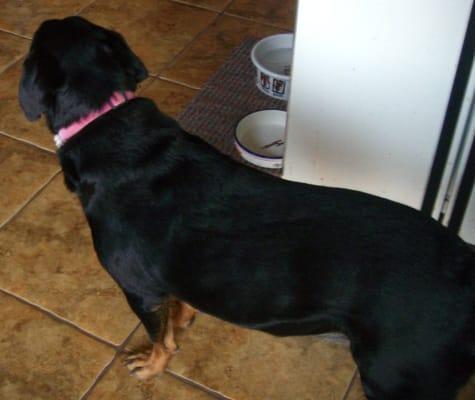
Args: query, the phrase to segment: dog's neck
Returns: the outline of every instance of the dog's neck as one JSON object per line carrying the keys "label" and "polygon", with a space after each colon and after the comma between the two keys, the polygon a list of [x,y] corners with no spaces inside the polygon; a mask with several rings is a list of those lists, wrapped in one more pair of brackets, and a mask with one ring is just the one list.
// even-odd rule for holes
{"label": "dog's neck", "polygon": [[82,117],[78,120],[65,127],[61,128],[54,137],[56,145],[59,148],[68,140],[79,132],[86,126],[102,115],[115,108],[126,101],[135,97],[134,92],[130,91],[124,92],[114,92],[107,102],[99,109],[91,111],[90,113]]}

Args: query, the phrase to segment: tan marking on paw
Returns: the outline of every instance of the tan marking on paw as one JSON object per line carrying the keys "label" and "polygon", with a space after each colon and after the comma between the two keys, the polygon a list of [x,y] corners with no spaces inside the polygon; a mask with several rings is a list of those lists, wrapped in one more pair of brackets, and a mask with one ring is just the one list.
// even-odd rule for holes
{"label": "tan marking on paw", "polygon": [[174,326],[172,318],[172,314],[170,311],[169,315],[165,334],[163,340],[164,345],[167,351],[168,351],[173,354],[177,352],[178,351],[178,347],[175,341],[174,332]]}
{"label": "tan marking on paw", "polygon": [[189,327],[193,322],[198,312],[197,310],[188,304],[178,300],[176,305],[173,309],[172,315],[173,327],[180,328],[184,329]]}

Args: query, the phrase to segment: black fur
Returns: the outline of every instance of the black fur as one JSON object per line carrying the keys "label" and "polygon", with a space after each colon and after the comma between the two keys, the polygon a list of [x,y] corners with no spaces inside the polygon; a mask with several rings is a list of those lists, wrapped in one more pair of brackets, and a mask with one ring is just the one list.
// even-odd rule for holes
{"label": "black fur", "polygon": [[[67,187],[78,195],[88,219],[99,259],[123,290],[131,306],[144,323],[153,339],[157,324],[151,312],[169,293],[205,312],[234,323],[278,335],[309,335],[336,329],[348,335],[368,398],[382,400],[450,400],[475,369],[475,255],[464,242],[433,220],[408,207],[364,193],[289,182],[264,174],[228,159],[201,140],[182,131],[174,120],[162,114],[151,100],[137,97],[92,122],[58,151]],[[146,77],[146,70],[119,35],[76,17],[45,22],[35,34],[20,86],[20,101],[27,117],[33,121],[44,113],[53,132],[103,104],[114,91],[134,90],[138,82]]]}

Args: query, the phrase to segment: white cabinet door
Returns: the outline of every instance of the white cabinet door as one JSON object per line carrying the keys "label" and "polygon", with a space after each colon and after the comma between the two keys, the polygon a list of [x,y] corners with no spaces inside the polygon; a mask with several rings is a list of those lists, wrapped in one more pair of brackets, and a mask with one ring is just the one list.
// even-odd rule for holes
{"label": "white cabinet door", "polygon": [[292,72],[291,91],[288,110],[286,149],[284,165],[284,178],[327,186],[342,187],[368,192],[419,208],[422,202],[455,74],[473,0],[448,1],[444,0],[299,0]]}

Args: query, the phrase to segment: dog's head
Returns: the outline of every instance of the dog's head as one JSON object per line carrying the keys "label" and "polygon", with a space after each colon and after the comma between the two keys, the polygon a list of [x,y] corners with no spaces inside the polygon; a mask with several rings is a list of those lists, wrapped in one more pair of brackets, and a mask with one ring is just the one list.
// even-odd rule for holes
{"label": "dog's head", "polygon": [[23,64],[23,72],[19,89],[20,104],[27,118],[31,121],[36,120],[44,113],[50,128],[53,132],[87,114],[94,109],[100,108],[115,91],[134,91],[138,83],[146,78],[148,74],[144,65],[130,49],[121,35],[93,24],[83,18],[75,16],[59,20],[45,21],[35,33],[30,50]]}

